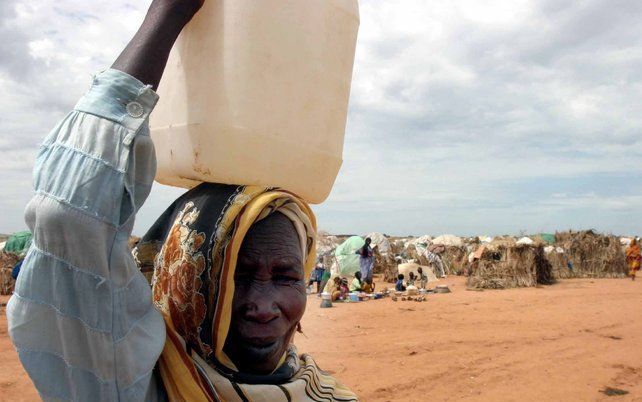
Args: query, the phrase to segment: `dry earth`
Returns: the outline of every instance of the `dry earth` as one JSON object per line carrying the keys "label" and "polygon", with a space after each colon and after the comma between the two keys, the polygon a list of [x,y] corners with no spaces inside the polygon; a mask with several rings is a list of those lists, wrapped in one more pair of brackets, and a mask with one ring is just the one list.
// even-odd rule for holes
{"label": "dry earth", "polygon": [[[453,290],[452,294],[432,295],[423,303],[385,300],[336,305],[331,309],[320,309],[318,299],[312,294],[303,323],[304,336],[298,335],[296,341],[300,350],[311,353],[321,366],[349,385],[366,401],[642,401],[642,280],[567,280],[549,287],[495,291],[466,291],[463,278],[450,278],[445,281]],[[0,310],[0,400],[17,402],[38,400],[36,392],[20,365],[8,338],[3,306]],[[625,396],[608,396],[603,392],[608,387],[629,391]]]}

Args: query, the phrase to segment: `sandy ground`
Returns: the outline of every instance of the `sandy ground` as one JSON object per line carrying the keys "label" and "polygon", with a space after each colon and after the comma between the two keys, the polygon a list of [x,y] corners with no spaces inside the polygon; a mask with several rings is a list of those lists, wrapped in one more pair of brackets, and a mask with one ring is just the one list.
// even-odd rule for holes
{"label": "sandy ground", "polygon": [[[495,291],[466,291],[463,278],[450,278],[445,281],[454,290],[452,294],[431,295],[425,303],[384,300],[335,305],[332,309],[319,309],[319,299],[311,294],[303,324],[304,336],[298,335],[296,341],[300,350],[312,354],[320,365],[350,386],[367,401],[642,401],[642,280],[567,280],[549,287]],[[0,310],[0,401],[38,401],[35,390],[21,367],[7,336],[6,319],[3,306]],[[608,396],[601,392],[607,386],[630,392],[622,396]]]}

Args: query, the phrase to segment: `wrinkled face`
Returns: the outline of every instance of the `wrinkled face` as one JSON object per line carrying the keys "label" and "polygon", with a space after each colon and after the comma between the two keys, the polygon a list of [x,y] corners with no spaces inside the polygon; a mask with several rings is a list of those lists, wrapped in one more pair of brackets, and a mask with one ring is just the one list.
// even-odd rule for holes
{"label": "wrinkled face", "polygon": [[274,213],[251,227],[244,240],[239,253],[235,276],[235,287],[230,328],[224,350],[240,371],[255,374],[268,374],[275,369],[281,357],[287,349],[290,339],[303,315],[306,303],[304,268],[304,259],[296,230],[290,220],[282,214]]}

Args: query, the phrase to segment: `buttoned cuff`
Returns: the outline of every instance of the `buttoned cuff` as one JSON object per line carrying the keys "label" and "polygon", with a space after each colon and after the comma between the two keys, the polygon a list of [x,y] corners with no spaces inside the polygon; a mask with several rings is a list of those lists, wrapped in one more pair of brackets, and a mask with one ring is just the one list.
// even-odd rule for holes
{"label": "buttoned cuff", "polygon": [[156,104],[159,97],[150,85],[145,85],[137,79],[126,73],[115,69],[108,69],[96,75],[89,90],[80,100],[75,107],[75,110],[98,116],[119,123],[136,132],[146,121]]}

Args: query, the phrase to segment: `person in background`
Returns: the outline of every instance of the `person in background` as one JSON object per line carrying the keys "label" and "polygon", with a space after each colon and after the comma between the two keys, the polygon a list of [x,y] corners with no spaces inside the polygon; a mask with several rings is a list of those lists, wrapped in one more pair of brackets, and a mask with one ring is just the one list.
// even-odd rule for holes
{"label": "person in background", "polygon": [[17,280],[24,260],[21,260],[13,267],[11,275],[14,280]]}
{"label": "person in background", "polygon": [[341,284],[341,278],[338,276],[336,276],[329,281],[328,281],[324,288],[323,292],[331,295],[331,301],[335,301],[341,298],[342,293]]}
{"label": "person in background", "polygon": [[332,275],[331,274],[330,269],[326,269],[322,261],[323,261],[322,258],[320,262],[324,268],[323,274],[322,275],[320,288],[323,290],[326,286],[327,284],[330,280]]}
{"label": "person in background", "polygon": [[354,278],[351,283],[349,288],[350,292],[357,292],[362,290],[362,284],[361,280],[362,276],[361,277],[361,272],[357,271],[354,275]]}
{"label": "person in background", "polygon": [[372,279],[367,279],[363,281],[363,283],[362,288],[363,292],[370,294],[370,293],[374,293],[375,289],[375,285]]}
{"label": "person in background", "polygon": [[444,269],[443,262],[441,258],[441,254],[446,251],[444,245],[431,244],[426,250],[424,255],[433,266],[437,268],[437,273],[441,279],[446,277]]}
{"label": "person in background", "polygon": [[629,267],[629,275],[634,281],[638,270],[640,270],[642,259],[641,250],[638,238],[633,238],[629,246],[626,250],[626,257],[627,263]]}
{"label": "person in background", "polygon": [[407,281],[407,286],[414,286],[415,284],[416,277],[414,273],[415,272],[411,272],[413,271],[409,272],[409,277]]}
{"label": "person in background", "polygon": [[363,247],[356,252],[360,257],[360,266],[361,278],[365,280],[373,278],[374,254],[371,245],[371,238],[366,238],[365,243]]}
{"label": "person in background", "polygon": [[322,279],[324,274],[325,270],[322,263],[321,262],[317,262],[313,271],[312,271],[308,286],[310,286],[314,283],[316,283],[316,293],[320,295],[322,287],[321,286]]}
{"label": "person in background", "polygon": [[425,290],[428,282],[428,278],[427,275],[423,272],[423,268],[422,267],[418,267],[417,270],[418,274],[418,278],[420,282],[420,288]]}
{"label": "person in background", "polygon": [[404,275],[402,274],[398,274],[396,283],[395,288],[396,291],[405,291],[406,289],[405,285],[404,284]]}
{"label": "person in background", "polygon": [[345,278],[341,278],[341,282],[340,289],[341,292],[340,299],[345,299],[350,291],[349,289],[348,280]]}

